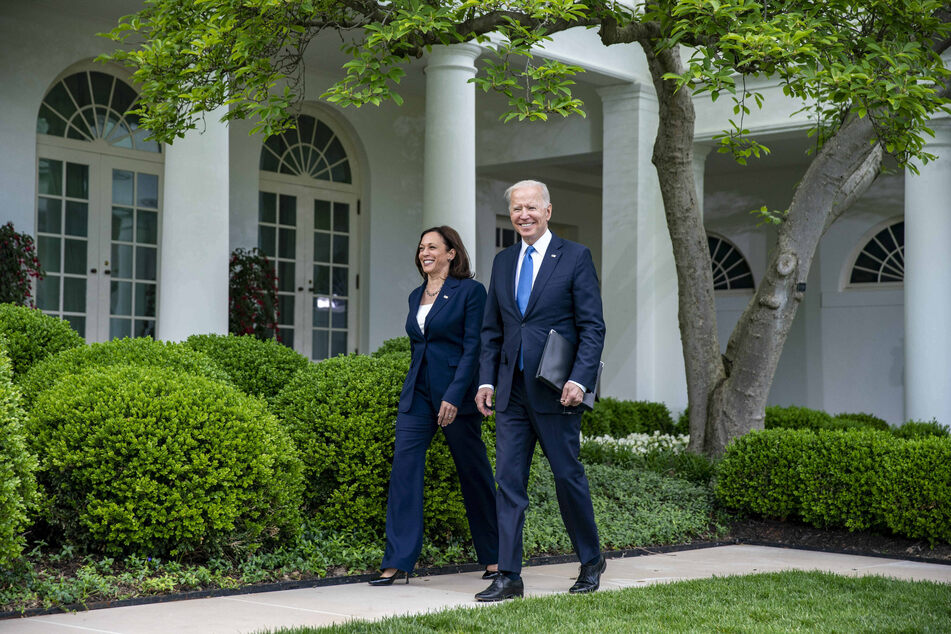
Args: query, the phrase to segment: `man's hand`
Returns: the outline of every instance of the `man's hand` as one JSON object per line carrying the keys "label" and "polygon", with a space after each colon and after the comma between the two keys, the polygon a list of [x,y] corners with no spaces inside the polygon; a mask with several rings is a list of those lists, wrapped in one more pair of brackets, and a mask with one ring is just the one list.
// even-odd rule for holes
{"label": "man's hand", "polygon": [[442,401],[441,404],[437,419],[437,424],[441,427],[445,427],[453,422],[457,413],[457,407],[449,402]]}
{"label": "man's hand", "polygon": [[494,389],[487,387],[481,387],[478,391],[475,397],[475,402],[479,411],[483,416],[487,417],[492,415]]}
{"label": "man's hand", "polygon": [[569,381],[564,385],[560,401],[563,406],[568,407],[573,407],[582,403],[584,393],[578,385],[570,381]]}

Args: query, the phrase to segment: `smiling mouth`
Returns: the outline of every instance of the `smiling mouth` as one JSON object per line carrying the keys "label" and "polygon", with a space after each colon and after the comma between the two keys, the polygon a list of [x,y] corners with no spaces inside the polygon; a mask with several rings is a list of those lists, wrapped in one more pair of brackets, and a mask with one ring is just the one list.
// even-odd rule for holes
{"label": "smiling mouth", "polygon": [[422,261],[423,265],[429,265],[434,263],[436,261],[434,260],[424,260]]}

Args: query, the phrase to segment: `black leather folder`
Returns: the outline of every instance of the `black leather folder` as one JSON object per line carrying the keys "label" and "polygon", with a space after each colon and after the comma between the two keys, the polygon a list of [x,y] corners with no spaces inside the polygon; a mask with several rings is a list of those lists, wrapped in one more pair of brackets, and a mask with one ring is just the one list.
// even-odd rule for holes
{"label": "black leather folder", "polygon": [[[537,379],[560,393],[568,379],[575,360],[575,347],[561,335],[553,329],[549,333],[541,357],[536,375]],[[582,403],[578,406],[589,410],[593,408],[600,381],[601,374],[604,364],[599,362],[595,386],[586,386],[588,390],[584,395]]]}

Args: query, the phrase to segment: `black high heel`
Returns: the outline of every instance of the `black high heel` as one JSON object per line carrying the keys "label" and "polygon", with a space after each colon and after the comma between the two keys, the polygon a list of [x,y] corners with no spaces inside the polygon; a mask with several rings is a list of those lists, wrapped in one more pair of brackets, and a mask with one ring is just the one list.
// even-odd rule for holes
{"label": "black high heel", "polygon": [[392,585],[397,578],[402,574],[405,575],[405,583],[409,584],[410,572],[397,569],[393,575],[389,576],[380,576],[374,579],[368,581],[369,585],[374,586],[387,586]]}
{"label": "black high heel", "polygon": [[483,574],[481,578],[485,580],[494,579],[502,573],[497,569],[493,571],[486,569]]}

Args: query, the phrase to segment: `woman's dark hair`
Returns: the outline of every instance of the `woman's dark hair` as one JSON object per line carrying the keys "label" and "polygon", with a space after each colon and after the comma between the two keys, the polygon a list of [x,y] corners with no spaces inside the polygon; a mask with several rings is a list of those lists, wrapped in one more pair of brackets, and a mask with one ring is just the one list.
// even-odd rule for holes
{"label": "woman's dark hair", "polygon": [[[439,234],[442,238],[447,250],[455,250],[456,254],[450,263],[449,276],[459,279],[469,279],[475,277],[470,269],[468,254],[458,233],[451,227],[444,225],[426,229],[420,235],[418,244],[427,233],[434,232]],[[418,245],[414,260],[417,268],[424,280],[428,277],[424,272],[418,256]]]}

